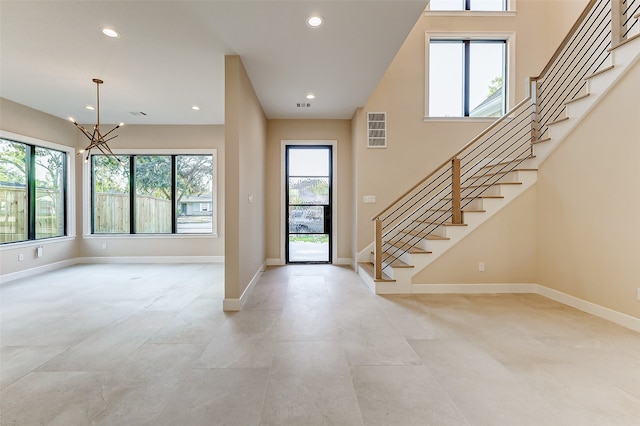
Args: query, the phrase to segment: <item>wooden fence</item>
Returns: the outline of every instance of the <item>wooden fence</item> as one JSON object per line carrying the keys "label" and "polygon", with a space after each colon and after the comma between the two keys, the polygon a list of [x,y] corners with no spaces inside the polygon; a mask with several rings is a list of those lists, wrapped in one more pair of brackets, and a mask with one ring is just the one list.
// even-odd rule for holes
{"label": "wooden fence", "polygon": [[[97,193],[95,197],[94,233],[130,233],[130,213],[129,194]],[[171,201],[149,196],[136,196],[136,233],[171,233]]]}
{"label": "wooden fence", "polygon": [[[27,207],[26,189],[18,187],[0,187],[0,242],[7,242],[22,241],[27,239]],[[36,192],[36,238],[46,238],[62,235],[62,216],[61,212],[60,191],[56,190],[38,188]]]}

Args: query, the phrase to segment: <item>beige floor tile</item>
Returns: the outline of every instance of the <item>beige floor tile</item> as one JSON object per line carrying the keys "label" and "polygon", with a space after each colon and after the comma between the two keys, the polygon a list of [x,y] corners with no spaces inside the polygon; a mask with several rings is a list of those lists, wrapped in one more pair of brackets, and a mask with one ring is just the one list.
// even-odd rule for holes
{"label": "beige floor tile", "polygon": [[170,426],[181,425],[197,426],[226,425],[259,425],[261,407],[264,398],[268,372],[268,368],[228,368],[223,369],[193,370],[185,379],[154,424]]}
{"label": "beige floor tile", "polygon": [[338,342],[284,342],[278,344],[270,372],[261,418],[261,425],[355,425],[362,424],[358,405],[343,350]]}
{"label": "beige floor tile", "polygon": [[446,425],[457,426],[468,425],[466,420],[455,406],[437,381],[424,366],[361,366],[352,368],[351,373],[365,425],[389,425]]}

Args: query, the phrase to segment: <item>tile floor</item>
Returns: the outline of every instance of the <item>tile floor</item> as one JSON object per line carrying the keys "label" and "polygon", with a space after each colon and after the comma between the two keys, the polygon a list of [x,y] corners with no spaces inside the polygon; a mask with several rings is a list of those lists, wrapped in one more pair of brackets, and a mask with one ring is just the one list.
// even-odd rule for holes
{"label": "tile floor", "polygon": [[534,295],[468,295],[374,296],[351,269],[333,266],[292,266],[267,269],[240,313],[222,313],[223,267],[214,265],[81,265],[6,284],[1,287],[1,371],[0,416],[2,425],[494,425],[640,425],[640,334]]}

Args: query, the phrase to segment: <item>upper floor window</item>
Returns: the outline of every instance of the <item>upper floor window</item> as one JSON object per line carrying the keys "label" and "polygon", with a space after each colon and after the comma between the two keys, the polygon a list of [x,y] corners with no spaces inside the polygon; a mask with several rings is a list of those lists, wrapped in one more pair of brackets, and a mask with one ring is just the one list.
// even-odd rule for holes
{"label": "upper floor window", "polygon": [[505,114],[507,102],[506,91],[507,84],[506,59],[506,40],[466,39],[443,39],[433,38],[428,41],[428,117],[499,117]]}
{"label": "upper floor window", "polygon": [[0,243],[7,243],[58,237],[67,235],[66,224],[67,175],[67,152],[26,143],[0,138]]}
{"label": "upper floor window", "polygon": [[115,158],[102,155],[92,155],[91,160],[91,226],[93,234],[194,234],[216,234],[216,224],[213,206],[216,204],[215,187],[214,154],[180,155],[152,155],[142,154],[140,155],[119,155]]}
{"label": "upper floor window", "polygon": [[507,0],[431,0],[429,4],[429,10],[432,11],[506,11],[508,6]]}

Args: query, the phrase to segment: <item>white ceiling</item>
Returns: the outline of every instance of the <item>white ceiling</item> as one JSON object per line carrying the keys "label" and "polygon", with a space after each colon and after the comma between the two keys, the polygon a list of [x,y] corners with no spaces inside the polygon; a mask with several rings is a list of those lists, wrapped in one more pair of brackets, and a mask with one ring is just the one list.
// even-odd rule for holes
{"label": "white ceiling", "polygon": [[[96,113],[83,108],[96,102],[94,78],[104,79],[100,94],[101,121],[105,123],[152,124],[224,124],[224,55],[240,55],[268,118],[350,118],[356,108],[365,104],[404,40],[426,6],[427,0],[285,1],[188,1],[1,1],[0,5],[0,96],[61,118],[73,117],[81,123],[95,123]],[[327,20],[320,29],[310,29],[306,24],[306,17],[317,13]],[[122,33],[120,38],[110,39],[101,34],[100,27],[111,27]],[[311,108],[297,108],[298,102],[311,102]],[[315,100],[306,101],[305,95],[311,92],[317,96]],[[131,112],[145,112],[147,116],[133,116]],[[192,105],[198,105],[201,111],[192,111]]]}

